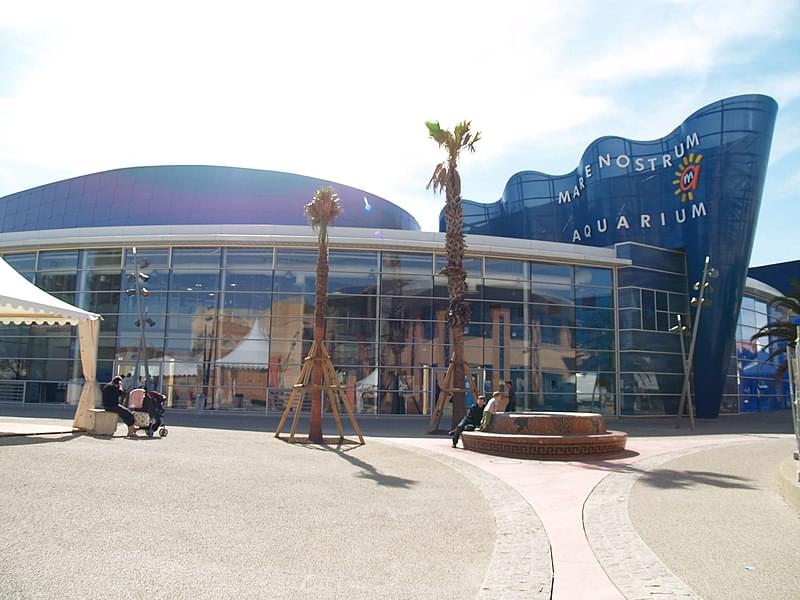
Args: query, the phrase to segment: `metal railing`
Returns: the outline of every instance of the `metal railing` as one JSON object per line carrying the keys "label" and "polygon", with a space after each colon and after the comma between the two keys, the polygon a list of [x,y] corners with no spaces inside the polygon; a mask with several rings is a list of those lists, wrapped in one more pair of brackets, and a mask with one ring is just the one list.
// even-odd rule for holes
{"label": "metal railing", "polygon": [[25,399],[27,381],[21,380],[0,380],[0,403],[23,403]]}

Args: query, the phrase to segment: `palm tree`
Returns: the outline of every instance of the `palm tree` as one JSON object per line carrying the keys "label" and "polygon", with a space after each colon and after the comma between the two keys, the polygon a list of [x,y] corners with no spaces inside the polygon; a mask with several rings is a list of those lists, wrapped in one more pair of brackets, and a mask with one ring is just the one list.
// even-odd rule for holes
{"label": "palm tree", "polygon": [[473,135],[470,131],[471,121],[463,121],[457,125],[452,132],[441,128],[438,121],[428,121],[426,125],[431,139],[447,151],[447,159],[436,166],[426,189],[433,188],[434,194],[444,190],[446,198],[445,208],[447,265],[443,271],[447,275],[449,296],[448,319],[451,332],[453,355],[453,380],[456,390],[453,396],[452,424],[454,428],[466,413],[464,389],[464,330],[470,319],[469,306],[465,299],[466,287],[466,272],[463,266],[463,258],[466,247],[463,229],[463,209],[461,201],[461,180],[456,167],[461,151],[465,149],[474,152],[474,147],[481,137],[479,131]]}
{"label": "palm tree", "polygon": [[[331,187],[318,189],[311,202],[305,205],[304,210],[311,227],[318,232],[318,257],[316,267],[314,341],[318,350],[313,359],[317,361],[325,342],[325,321],[327,310],[327,297],[329,266],[328,261],[328,227],[333,224],[342,211],[338,196]],[[311,412],[309,427],[309,441],[322,444],[322,398],[323,370],[315,362],[313,370],[313,382]]]}
{"label": "palm tree", "polygon": [[[770,302],[770,306],[785,309],[787,318],[773,321],[762,327],[751,337],[751,342],[761,338],[769,338],[765,348],[770,350],[767,361],[782,354],[786,354],[789,347],[794,348],[797,342],[798,329],[798,323],[791,319],[791,315],[800,315],[800,294],[776,297]],[[775,376],[776,380],[781,380],[787,369],[787,363],[783,362],[778,366]]]}

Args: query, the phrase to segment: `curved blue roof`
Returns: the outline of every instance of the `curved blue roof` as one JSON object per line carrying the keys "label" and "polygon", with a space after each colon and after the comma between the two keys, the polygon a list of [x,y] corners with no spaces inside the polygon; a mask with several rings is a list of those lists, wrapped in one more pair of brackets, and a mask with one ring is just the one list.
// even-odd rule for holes
{"label": "curved blue roof", "polygon": [[343,210],[336,226],[410,230],[419,230],[420,226],[409,213],[387,200],[355,188],[319,179],[281,172],[218,166],[145,166],[106,171],[77,177],[41,186],[0,198],[0,233],[82,227],[206,224],[248,224],[307,225],[303,208],[319,187],[332,186],[339,195]]}

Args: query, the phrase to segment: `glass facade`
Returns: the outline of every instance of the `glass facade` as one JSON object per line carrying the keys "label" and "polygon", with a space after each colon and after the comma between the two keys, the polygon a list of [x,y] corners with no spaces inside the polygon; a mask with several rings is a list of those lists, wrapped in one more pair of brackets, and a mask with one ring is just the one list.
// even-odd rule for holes
{"label": "glass facade", "polygon": [[631,266],[618,268],[619,333],[620,359],[621,414],[631,415],[660,414],[677,414],[684,377],[679,334],[669,329],[677,325],[677,318],[680,314],[683,323],[688,325],[686,287],[686,263],[684,253],[631,243],[617,245],[617,256],[631,259]]}
{"label": "glass facade", "polygon": [[[149,296],[142,298],[149,372],[172,408],[239,409],[273,412],[282,410],[313,339],[313,319],[316,250],[292,248],[186,247],[139,247],[137,265],[148,277]],[[470,256],[465,259],[472,319],[465,332],[466,358],[485,393],[511,382],[516,392],[518,410],[590,410],[616,415],[617,364],[615,324],[617,298],[613,268]],[[438,275],[445,263],[444,255],[380,250],[331,250],[327,347],[350,401],[361,414],[429,414],[447,368],[450,354],[446,276]],[[5,260],[38,286],[71,303],[102,315],[97,377],[101,381],[135,370],[141,328],[136,296],[125,293],[134,264],[130,249],[111,248],[99,250],[63,250],[4,255]],[[81,374],[76,335],[71,327],[2,326],[0,337],[0,400],[35,402],[76,402]]]}
{"label": "glass facade", "polygon": [[735,353],[731,357],[731,364],[723,398],[723,411],[728,412],[760,412],[791,408],[788,375],[784,373],[781,377],[777,377],[780,367],[785,364],[785,354],[780,354],[770,358],[770,354],[775,347],[766,348],[767,343],[772,342],[772,338],[760,338],[751,342],[752,336],[762,327],[771,322],[789,320],[783,308],[769,306],[768,302],[761,298],[748,294],[743,297],[737,325]]}

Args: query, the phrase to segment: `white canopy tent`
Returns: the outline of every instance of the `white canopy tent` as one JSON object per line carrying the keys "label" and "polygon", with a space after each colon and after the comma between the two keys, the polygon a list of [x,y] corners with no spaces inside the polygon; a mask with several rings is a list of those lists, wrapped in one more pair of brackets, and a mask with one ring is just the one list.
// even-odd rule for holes
{"label": "white canopy tent", "polygon": [[230,393],[232,398],[236,398],[237,370],[257,370],[261,371],[269,369],[270,346],[269,339],[260,321],[257,318],[248,333],[229,354],[216,361],[216,367],[230,369]]}
{"label": "white canopy tent", "polygon": [[252,327],[248,333],[229,354],[215,362],[218,367],[256,370],[264,370],[268,368],[270,347],[269,341],[263,327],[257,318]]}
{"label": "white canopy tent", "polygon": [[78,325],[80,355],[85,382],[74,418],[73,427],[86,429],[89,409],[96,407],[100,392],[96,379],[98,338],[100,315],[83,310],[58,299],[37,287],[26,279],[0,257],[0,324],[29,324],[62,325]]}

